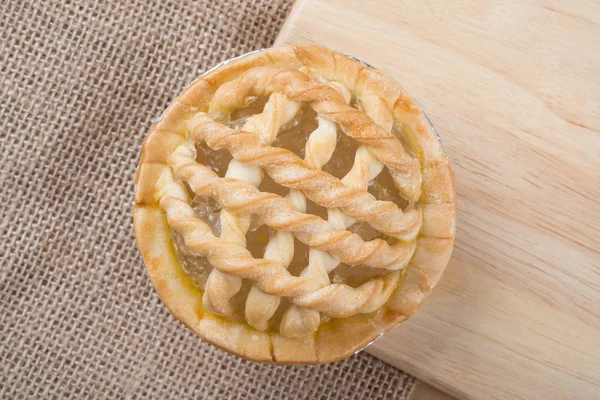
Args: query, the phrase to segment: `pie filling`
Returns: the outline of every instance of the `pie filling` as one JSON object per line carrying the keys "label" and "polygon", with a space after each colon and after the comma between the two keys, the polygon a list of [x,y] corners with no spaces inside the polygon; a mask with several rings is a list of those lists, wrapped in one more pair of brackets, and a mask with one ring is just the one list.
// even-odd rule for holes
{"label": "pie filling", "polygon": [[[302,159],[305,155],[305,147],[308,137],[318,126],[316,113],[307,105],[303,104],[293,120],[285,124],[280,128],[272,146],[288,149]],[[178,262],[194,286],[200,290],[205,290],[208,278],[213,268],[207,259],[196,254],[185,245],[181,235],[172,230],[172,235]],[[358,146],[357,142],[343,133],[338,125],[337,132],[337,144],[331,158],[321,169],[340,179],[344,177],[353,166],[355,153]],[[340,263],[329,272],[329,280],[333,283],[342,283],[356,288],[377,276],[384,276],[393,272],[383,269],[377,269],[362,265],[351,265]],[[410,203],[400,195],[386,166],[375,179],[369,181],[368,190],[376,199],[395,203],[402,210],[415,205]],[[210,197],[196,196],[184,182],[189,193],[196,216],[210,226],[215,236],[219,236],[221,232],[220,213],[222,209],[221,205]],[[269,240],[278,232],[262,223],[257,216],[250,216],[251,220],[246,237],[246,247],[254,258],[262,258]],[[232,157],[227,150],[213,150],[204,143],[196,143],[196,161],[208,167],[220,176],[224,177]],[[268,98],[252,97],[247,99],[247,107],[232,112],[230,121],[223,121],[232,128],[241,129],[248,117],[261,112]],[[293,259],[287,269],[292,275],[297,276],[307,267],[309,256],[309,247],[294,237]],[[367,241],[382,238],[392,245],[398,240],[383,234],[365,222],[356,222],[346,229],[357,234]],[[275,193],[283,197],[289,193],[290,189],[276,183],[263,171],[263,179],[259,187],[259,191]],[[252,284],[244,279],[241,290],[232,298],[239,311],[239,318],[243,318],[243,312],[246,299]],[[283,315],[292,304],[283,297],[277,311],[269,321],[269,328],[276,330]],[[327,220],[328,210],[306,198],[306,213],[316,215]],[[321,315],[321,322],[325,322],[330,318],[326,315]],[[408,154],[413,154],[404,143]],[[401,135],[395,134],[401,140]]]}

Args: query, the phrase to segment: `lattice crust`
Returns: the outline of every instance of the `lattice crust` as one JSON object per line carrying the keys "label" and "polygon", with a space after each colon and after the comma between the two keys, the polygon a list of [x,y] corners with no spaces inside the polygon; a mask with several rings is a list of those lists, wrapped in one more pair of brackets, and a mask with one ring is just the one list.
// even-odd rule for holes
{"label": "lattice crust", "polygon": [[[451,253],[455,228],[455,192],[452,172],[438,141],[421,111],[394,81],[352,59],[312,44],[269,49],[222,66],[198,79],[178,97],[146,139],[136,181],[135,234],[150,276],[163,301],[178,318],[208,341],[235,353],[254,360],[305,363],[334,361],[346,357],[416,311],[442,274]],[[306,105],[316,112],[318,125],[307,138],[303,158],[273,143],[282,129],[292,122]],[[179,235],[187,252],[206,259],[212,267],[203,291],[193,285],[176,260],[172,235]],[[322,170],[335,153],[339,132],[358,143],[351,169],[340,179]],[[376,199],[367,188],[385,169],[408,206]],[[341,263],[380,272],[355,287],[343,282],[331,282],[330,275]],[[200,144],[214,151],[226,151],[232,158],[223,177],[197,159],[196,148]],[[216,232],[192,207],[192,196],[214,199],[220,206],[220,232]],[[261,258],[254,257],[246,247],[246,234],[257,221],[273,230]],[[308,261],[298,276],[288,271],[294,253],[295,239],[308,246]],[[234,123],[231,114],[246,107],[250,98],[268,98],[262,110]],[[378,230],[381,236],[367,241],[349,229],[357,221]],[[259,190],[265,175],[290,191],[284,196]],[[307,213],[307,200],[327,209],[327,218]]]}

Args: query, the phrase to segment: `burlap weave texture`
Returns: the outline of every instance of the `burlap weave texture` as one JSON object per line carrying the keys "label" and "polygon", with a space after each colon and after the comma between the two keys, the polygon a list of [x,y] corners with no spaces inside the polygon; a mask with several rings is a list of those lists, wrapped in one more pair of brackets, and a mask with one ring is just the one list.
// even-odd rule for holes
{"label": "burlap weave texture", "polygon": [[134,176],[142,140],[155,119],[187,84],[215,63],[272,43],[292,4],[287,0],[268,1],[194,2],[150,0],[108,1],[40,1],[8,0],[0,3],[0,230],[0,399],[100,398],[313,399],[406,399],[415,379],[364,353],[337,364],[312,367],[287,367],[251,363],[227,354],[203,342],[173,318],[162,305],[148,279],[133,238],[131,219]]}

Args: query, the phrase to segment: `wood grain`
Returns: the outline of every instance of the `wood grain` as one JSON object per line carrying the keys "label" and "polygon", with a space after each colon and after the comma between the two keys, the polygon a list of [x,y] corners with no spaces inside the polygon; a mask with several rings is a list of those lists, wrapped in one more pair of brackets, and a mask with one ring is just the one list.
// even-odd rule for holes
{"label": "wood grain", "polygon": [[315,42],[365,60],[398,80],[420,103],[437,128],[456,173],[459,198],[459,222],[454,254],[444,278],[418,313],[368,349],[371,353],[457,396],[469,398],[574,398],[587,399],[600,397],[600,4],[587,1],[449,1],[437,0],[379,1],[305,0],[297,4],[277,43]]}

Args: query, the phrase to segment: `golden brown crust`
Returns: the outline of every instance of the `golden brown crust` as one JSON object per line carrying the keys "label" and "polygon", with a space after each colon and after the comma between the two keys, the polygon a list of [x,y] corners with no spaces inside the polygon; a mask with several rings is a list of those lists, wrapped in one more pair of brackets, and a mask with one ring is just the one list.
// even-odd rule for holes
{"label": "golden brown crust", "polygon": [[189,327],[194,330],[204,313],[201,304],[201,297],[178,264],[175,256],[170,232],[165,215],[158,207],[136,204],[134,211],[134,231],[142,257],[145,263],[149,276],[162,300],[172,313]]}
{"label": "golden brown crust", "polygon": [[[183,196],[169,195],[161,196],[160,207],[166,211],[168,224],[170,228],[182,235],[185,245],[198,255],[206,258],[214,268],[229,276],[247,279],[263,292],[274,296],[287,298],[296,305],[318,311],[335,318],[345,318],[358,313],[370,312],[375,303],[379,308],[390,296],[390,287],[395,287],[397,283],[397,272],[392,272],[381,278],[372,279],[356,288],[343,284],[331,284],[323,285],[309,278],[290,274],[280,261],[254,258],[245,246],[214,236],[209,226],[195,215],[183,192]],[[172,180],[166,184],[172,186],[179,185]],[[165,192],[171,192],[168,188]]]}
{"label": "golden brown crust", "polygon": [[[206,340],[226,350],[252,360],[285,363],[322,363],[340,360],[359,350],[374,339],[414,313],[438,281],[451,255],[456,221],[456,199],[454,177],[437,138],[426,118],[414,101],[404,93],[398,83],[350,58],[315,45],[300,45],[270,49],[234,61],[207,74],[194,82],[174,101],[145,140],[137,176],[134,212],[134,227],[136,238],[150,278],[162,300],[172,313],[187,326]],[[240,320],[231,320],[208,313],[202,303],[202,292],[194,288],[176,260],[170,230],[165,213],[159,207],[160,194],[159,184],[169,172],[167,162],[170,154],[185,141],[185,121],[198,112],[207,111],[215,93],[223,84],[241,76],[251,69],[259,66],[297,69],[304,66],[327,81],[335,81],[351,89],[357,98],[379,97],[389,107],[393,119],[421,161],[422,181],[419,191],[423,222],[412,259],[386,305],[373,312],[335,320],[322,324],[317,332],[300,339],[285,338],[278,333],[257,331]],[[274,82],[279,90],[285,89],[285,84]],[[379,119],[385,126],[386,115],[382,115]],[[346,124],[358,123],[353,119]],[[332,91],[328,96],[336,96]]]}
{"label": "golden brown crust", "polygon": [[454,243],[454,238],[439,238],[421,237],[417,239],[417,249],[411,261],[411,267],[421,270],[429,279],[429,283],[432,289],[437,284],[448,264]]}
{"label": "golden brown crust", "polygon": [[[345,134],[362,144],[368,146],[369,151],[387,166],[400,192],[411,201],[417,201],[421,195],[419,161],[408,156],[400,141],[391,133],[385,130],[365,113],[348,105],[342,95],[332,87],[315,82],[300,71],[268,67],[252,69],[243,74],[239,78],[220,87],[211,101],[209,113],[215,114],[217,109],[228,113],[234,109],[243,107],[248,96],[268,96],[275,92],[282,93],[291,100],[307,103],[320,115],[338,124]],[[352,93],[355,87],[349,87]],[[201,138],[208,141],[210,134],[207,138]]]}
{"label": "golden brown crust", "polygon": [[[222,178],[208,168],[195,162],[191,155],[178,152],[170,157],[169,164],[176,178],[188,183],[192,190],[199,196],[210,196],[225,208],[241,213],[250,213],[261,218],[262,223],[279,231],[290,231],[301,241],[311,247],[326,251],[343,262],[351,265],[362,264],[375,268],[396,269],[404,267],[413,255],[414,247],[399,241],[392,246],[382,239],[364,241],[359,235],[346,231],[337,230],[331,223],[318,216],[296,210],[288,200],[276,194],[262,192],[252,185],[242,181]],[[239,199],[243,194],[243,200]]]}
{"label": "golden brown crust", "polygon": [[444,162],[440,164],[430,165],[423,168],[423,173],[422,194],[420,200],[420,202],[428,204],[455,203],[456,199],[454,176],[451,168],[449,162]]}
{"label": "golden brown crust", "polygon": [[430,294],[432,286],[431,281],[425,271],[415,268],[408,268],[404,277],[404,281],[398,286],[398,290],[391,296],[387,304],[390,309],[405,317],[409,317],[416,312],[426,297]]}
{"label": "golden brown crust", "polygon": [[278,333],[272,333],[271,337],[273,352],[273,361],[278,363],[295,364],[311,364],[318,360],[317,349],[317,339],[315,334],[310,334],[300,338],[287,338]]}
{"label": "golden brown crust", "polygon": [[420,218],[418,210],[403,211],[395,204],[378,200],[365,190],[347,186],[339,179],[323,171],[309,168],[306,163],[293,153],[285,149],[272,147],[263,143],[258,136],[249,132],[234,130],[223,124],[214,121],[203,114],[195,115],[190,124],[190,136],[196,140],[205,142],[214,149],[227,149],[235,159],[263,168],[276,182],[289,188],[300,190],[315,203],[328,208],[340,208],[348,215],[360,221],[367,221],[375,228],[389,235],[403,239],[413,239],[416,235]]}

